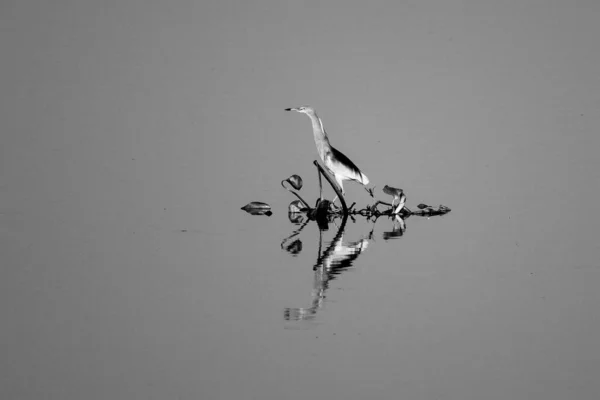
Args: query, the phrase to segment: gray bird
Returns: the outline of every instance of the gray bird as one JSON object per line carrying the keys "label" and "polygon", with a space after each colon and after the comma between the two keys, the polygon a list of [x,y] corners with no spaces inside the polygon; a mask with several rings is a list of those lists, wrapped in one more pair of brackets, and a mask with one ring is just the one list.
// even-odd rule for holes
{"label": "gray bird", "polygon": [[[343,187],[343,181],[348,180],[357,182],[365,186],[369,183],[368,177],[346,156],[335,148],[331,146],[327,135],[324,129],[323,124],[313,108],[309,106],[303,106],[296,108],[287,108],[286,111],[294,111],[305,114],[311,119],[314,138],[318,153],[326,169],[333,175],[341,190],[342,194],[346,194]],[[332,203],[337,199],[336,195]]]}

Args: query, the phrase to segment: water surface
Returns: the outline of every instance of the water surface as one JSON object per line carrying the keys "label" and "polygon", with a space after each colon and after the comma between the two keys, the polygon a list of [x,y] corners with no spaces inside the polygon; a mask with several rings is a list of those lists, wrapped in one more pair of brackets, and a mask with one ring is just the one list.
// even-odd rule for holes
{"label": "water surface", "polygon": [[[9,399],[392,399],[597,399],[600,395],[600,317],[600,250],[597,239],[600,160],[598,5],[592,2],[449,2],[325,4],[272,2],[173,2],[129,0],[107,8],[102,3],[21,1],[3,6],[0,46],[3,55],[1,124],[0,247],[2,256],[0,396]],[[305,180],[301,195],[313,203],[318,195],[314,145],[308,119],[282,110],[305,104],[316,106],[333,143],[366,172],[380,197],[385,184],[405,189],[408,206],[447,204],[453,211],[442,217],[372,221],[359,217],[321,232],[314,221],[302,226],[288,221],[287,206],[294,199],[279,183],[295,172]],[[251,216],[239,208],[252,200],[270,203],[273,216]],[[358,185],[346,184],[348,200],[362,207],[373,201]]]}

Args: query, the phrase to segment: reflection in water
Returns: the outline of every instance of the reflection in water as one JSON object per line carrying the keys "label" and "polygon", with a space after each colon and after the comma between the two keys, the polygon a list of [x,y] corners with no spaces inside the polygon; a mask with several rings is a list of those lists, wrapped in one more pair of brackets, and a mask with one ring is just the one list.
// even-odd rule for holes
{"label": "reflection in water", "polygon": [[[284,239],[281,243],[281,249],[285,250],[294,256],[298,255],[302,250],[302,242],[298,239],[291,241],[294,237],[298,236],[310,220],[307,218],[298,229],[294,230],[291,235]],[[290,213],[290,220],[294,223],[299,223],[291,217],[292,213]]]}
{"label": "reflection in water", "polygon": [[[321,253],[322,239],[322,230],[320,230],[319,253],[314,269],[314,276],[311,306],[306,308],[287,308],[283,311],[285,320],[297,321],[314,319],[318,310],[323,306],[326,291],[329,286],[329,282],[352,265],[353,261],[367,248],[369,241],[372,237],[372,231],[369,233],[368,238],[353,242],[344,242],[343,237],[344,231],[348,217],[344,217],[337,233],[327,249]],[[282,248],[284,248],[284,243],[299,233],[305,225],[304,225],[282,243]]]}
{"label": "reflection in water", "polygon": [[287,251],[291,254],[295,256],[301,252],[302,251],[302,247],[303,245],[301,240],[297,239],[296,240],[286,246],[285,249]]}
{"label": "reflection in water", "polygon": [[298,225],[302,224],[304,221],[306,217],[307,216],[303,213],[299,212],[289,212],[288,215],[288,217],[291,223]]}
{"label": "reflection in water", "polygon": [[393,224],[392,231],[387,231],[383,233],[383,239],[386,240],[392,239],[396,239],[402,236],[406,230],[406,225],[403,219],[399,215],[395,215],[393,220]]}
{"label": "reflection in water", "polygon": [[[353,242],[344,242],[343,236],[348,218],[346,215],[342,221],[335,236],[327,248],[322,252],[323,240],[323,232],[328,230],[328,224],[336,219],[327,217],[319,221],[319,245],[317,259],[313,269],[314,273],[312,300],[310,307],[300,308],[285,308],[284,313],[284,319],[290,321],[305,321],[314,319],[319,309],[323,307],[326,291],[329,286],[329,282],[351,266],[355,259],[368,247],[369,241],[373,239],[373,227],[366,238]],[[303,250],[302,241],[297,237],[312,219],[308,218],[302,219],[295,213],[290,213],[289,217],[291,222],[300,226],[281,242],[281,248],[295,257]],[[393,220],[392,230],[383,232],[383,240],[396,239],[402,237],[406,231],[406,222],[400,215],[394,215]]]}

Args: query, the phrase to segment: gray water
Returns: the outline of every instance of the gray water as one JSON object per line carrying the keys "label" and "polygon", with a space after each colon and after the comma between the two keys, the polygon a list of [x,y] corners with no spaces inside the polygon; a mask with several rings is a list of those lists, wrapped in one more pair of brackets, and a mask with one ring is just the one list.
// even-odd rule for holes
{"label": "gray water", "polygon": [[[1,5],[1,66],[0,289],[0,396],[4,399],[479,399],[596,399],[600,397],[600,247],[598,243],[600,60],[600,6],[593,1],[438,2],[206,2],[126,0],[118,3],[26,0]],[[282,109],[307,104],[316,107],[332,142],[368,174],[378,199],[390,201],[380,190],[385,184],[405,189],[411,209],[419,203],[449,206],[453,212],[441,217],[411,217],[405,220],[350,218],[343,228],[339,219],[322,232],[314,221],[300,226],[289,221],[286,207],[295,198],[280,186],[281,180],[298,173],[306,183],[300,194],[312,204],[318,196],[317,174],[311,161],[317,157],[308,118]],[[359,185],[346,183],[347,199],[361,208],[374,202]],[[252,200],[271,204],[273,216],[252,216],[239,209]]]}

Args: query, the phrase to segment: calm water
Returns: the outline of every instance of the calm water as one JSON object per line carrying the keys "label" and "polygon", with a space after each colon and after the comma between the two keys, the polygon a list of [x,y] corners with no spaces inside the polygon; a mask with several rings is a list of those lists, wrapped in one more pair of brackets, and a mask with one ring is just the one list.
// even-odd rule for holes
{"label": "calm water", "polygon": [[[238,209],[242,199],[227,200],[209,213],[201,205],[180,205],[175,198],[161,202],[149,200],[143,209],[120,198],[120,212],[109,212],[110,199],[84,202],[81,210],[35,207],[23,202],[3,211],[3,253],[5,258],[2,285],[5,354],[2,389],[6,398],[264,398],[272,399],[331,398],[527,398],[532,399],[595,398],[599,391],[598,315],[600,272],[593,232],[584,230],[597,224],[590,214],[542,202],[508,210],[486,196],[471,201],[465,196],[445,201],[454,211],[442,217],[409,217],[404,224],[382,217],[375,224],[360,217],[342,227],[339,220],[322,233],[314,222],[299,226],[288,221],[285,204],[293,197],[274,183],[274,216],[251,216]],[[359,197],[362,191],[354,187],[348,191]],[[33,198],[28,201],[37,206],[42,199]]]}
{"label": "calm water", "polygon": [[[101,2],[15,2],[3,7],[1,99],[0,286],[0,397],[4,399],[336,399],[551,400],[600,398],[600,247],[598,243],[600,181],[598,4],[591,2],[479,2],[471,7],[459,2],[309,5],[279,2],[175,2],[126,0],[106,9]],[[300,194],[312,204],[318,195],[314,145],[307,117],[282,110],[305,104],[316,106],[333,143],[365,171],[382,200],[384,184],[405,189],[411,209],[421,202],[453,209],[443,217],[337,221],[321,232],[316,223],[290,223],[286,207],[295,198],[280,186],[281,180],[298,173],[306,183]],[[239,209],[250,201],[265,201],[273,207],[273,216],[252,216]],[[348,200],[362,208],[372,201],[359,185],[346,184]]]}

